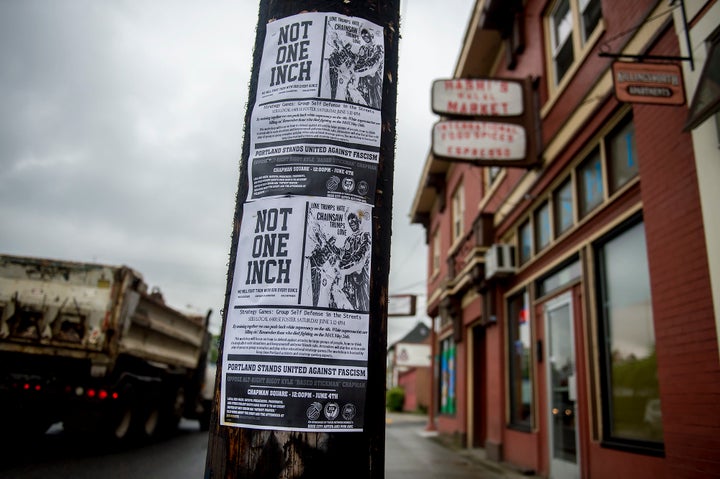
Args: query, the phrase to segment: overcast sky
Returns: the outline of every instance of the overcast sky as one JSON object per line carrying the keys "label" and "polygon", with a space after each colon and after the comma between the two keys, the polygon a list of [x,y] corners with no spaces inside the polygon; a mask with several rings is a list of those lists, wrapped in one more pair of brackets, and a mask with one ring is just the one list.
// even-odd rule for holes
{"label": "overcast sky", "polygon": [[[120,0],[4,0],[0,2],[0,253],[127,265],[141,272],[149,286],[159,286],[170,305],[204,312],[212,308],[214,329],[219,330],[223,305],[247,98],[259,1],[255,0],[170,1]],[[452,76],[474,0],[405,0],[402,4],[396,156],[390,294],[424,293],[427,262],[423,228],[409,223],[409,211],[430,144],[431,126],[437,119],[430,110],[431,80]],[[391,318],[389,342],[414,322]]]}

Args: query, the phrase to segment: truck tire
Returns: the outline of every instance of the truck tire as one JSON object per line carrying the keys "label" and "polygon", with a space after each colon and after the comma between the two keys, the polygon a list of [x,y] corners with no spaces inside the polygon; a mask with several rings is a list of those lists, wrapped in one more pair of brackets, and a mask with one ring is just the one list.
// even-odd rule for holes
{"label": "truck tire", "polygon": [[163,430],[166,432],[171,432],[176,430],[181,419],[184,415],[185,407],[185,392],[184,388],[180,387],[175,392],[170,398],[170,399],[166,404],[163,411]]}
{"label": "truck tire", "polygon": [[161,420],[161,413],[159,407],[153,404],[144,414],[144,420],[141,429],[141,433],[145,439],[150,439],[154,437],[158,433]]}
{"label": "truck tire", "polygon": [[134,417],[135,415],[133,409],[128,405],[121,409],[120,414],[112,414],[109,420],[107,430],[111,439],[118,441],[126,441],[132,436]]}
{"label": "truck tire", "polygon": [[200,427],[200,431],[204,432],[209,431],[210,427],[212,409],[212,402],[208,401],[203,401],[202,407],[202,411],[199,416],[198,419]]}
{"label": "truck tire", "polygon": [[16,417],[8,417],[3,419],[2,435],[9,437],[22,439],[31,439],[43,435],[49,428],[53,422],[44,417]]}

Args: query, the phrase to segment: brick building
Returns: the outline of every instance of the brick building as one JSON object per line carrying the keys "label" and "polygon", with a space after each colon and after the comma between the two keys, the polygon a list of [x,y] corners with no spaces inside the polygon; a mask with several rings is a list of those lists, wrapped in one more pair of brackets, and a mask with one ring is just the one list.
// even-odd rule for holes
{"label": "brick building", "polygon": [[[517,0],[477,0],[454,73],[455,79],[532,79],[536,90],[539,162],[531,167],[506,167],[501,160],[476,164],[454,161],[430,151],[414,201],[411,217],[426,228],[428,247],[427,313],[433,320],[435,374],[430,426],[468,447],[483,447],[489,457],[547,477],[595,477],[674,478],[720,477],[720,364],[718,347],[720,208],[720,154],[718,150],[718,32],[720,5],[718,1]],[[686,81],[678,86],[687,99],[680,105],[661,104],[642,89],[638,101],[618,101],[611,66],[618,60],[638,61],[648,65],[678,65]],[[476,101],[493,101],[487,94]]]}

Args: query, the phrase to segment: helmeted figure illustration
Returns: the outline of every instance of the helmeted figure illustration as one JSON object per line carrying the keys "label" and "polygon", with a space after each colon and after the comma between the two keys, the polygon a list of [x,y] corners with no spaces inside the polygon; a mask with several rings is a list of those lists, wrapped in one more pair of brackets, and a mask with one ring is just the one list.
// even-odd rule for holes
{"label": "helmeted figure illustration", "polygon": [[349,213],[347,221],[353,233],[346,238],[338,266],[340,271],[344,278],[341,288],[356,311],[369,311],[369,269],[371,246],[370,234],[360,230],[361,217],[354,213]]}
{"label": "helmeted figure illustration", "polygon": [[355,66],[355,75],[357,79],[357,88],[361,95],[366,105],[375,108],[381,108],[382,90],[382,77],[381,68],[384,55],[383,46],[373,43],[373,34],[369,29],[364,29],[360,32],[364,43],[358,51]]}

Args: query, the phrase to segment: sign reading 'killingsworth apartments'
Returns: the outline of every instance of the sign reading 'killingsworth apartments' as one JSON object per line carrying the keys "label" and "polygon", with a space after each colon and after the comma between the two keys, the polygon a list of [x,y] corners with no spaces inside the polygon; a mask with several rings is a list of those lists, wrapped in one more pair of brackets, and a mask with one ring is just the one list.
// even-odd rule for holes
{"label": "sign reading 'killingsworth apartments'", "polygon": [[680,65],[673,64],[615,62],[612,66],[615,95],[619,101],[633,103],[644,103],[675,106],[682,106],[685,102],[684,90]]}

